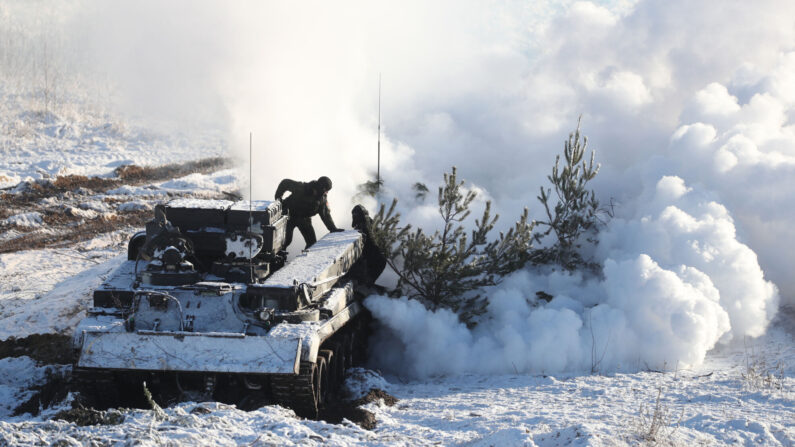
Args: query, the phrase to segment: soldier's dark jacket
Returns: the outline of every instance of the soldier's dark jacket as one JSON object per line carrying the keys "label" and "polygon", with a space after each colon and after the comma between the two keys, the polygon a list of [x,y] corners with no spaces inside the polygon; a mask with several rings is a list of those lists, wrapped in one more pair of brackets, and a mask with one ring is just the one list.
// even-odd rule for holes
{"label": "soldier's dark jacket", "polygon": [[365,208],[361,205],[356,205],[352,210],[352,227],[361,232],[364,236],[364,245],[361,259],[352,267],[350,271],[353,276],[366,281],[366,285],[373,285],[385,268],[387,261],[382,251],[375,243],[372,233],[373,220]]}
{"label": "soldier's dark jacket", "polygon": [[323,193],[319,195],[314,194],[313,189],[319,190],[314,181],[306,182],[301,182],[289,179],[285,179],[280,182],[277,188],[275,195],[277,199],[280,199],[284,193],[289,191],[292,194],[282,201],[284,208],[288,210],[291,218],[307,218],[319,214],[323,222],[329,231],[333,231],[337,228],[331,216],[328,204],[327,193]]}

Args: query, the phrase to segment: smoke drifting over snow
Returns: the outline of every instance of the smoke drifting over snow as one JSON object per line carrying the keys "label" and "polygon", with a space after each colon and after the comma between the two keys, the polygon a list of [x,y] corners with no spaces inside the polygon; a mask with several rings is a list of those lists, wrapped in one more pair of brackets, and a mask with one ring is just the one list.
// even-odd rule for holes
{"label": "smoke drifting over snow", "polygon": [[[615,218],[600,235],[598,258],[604,266],[604,278],[585,280],[580,276],[562,273],[542,274],[520,271],[487,292],[490,299],[488,318],[471,332],[449,311],[429,312],[416,302],[371,296],[365,304],[388,329],[379,334],[378,349],[373,350],[376,363],[413,376],[467,372],[492,373],[522,372],[609,371],[648,368],[663,369],[678,364],[698,364],[716,343],[763,334],[779,303],[776,287],[765,279],[752,250],[736,240],[734,223],[724,207],[692,191],[679,177],[663,177],[652,190],[644,192],[642,202],[646,204],[635,218]],[[556,295],[550,303],[538,303],[534,293],[540,290]]]}
{"label": "smoke drifting over snow", "polygon": [[[269,199],[282,176],[305,180],[328,174],[335,181],[330,200],[338,225],[347,227],[354,186],[374,177],[378,75],[383,72],[383,130],[381,171],[389,194],[399,196],[405,221],[424,227],[435,219],[433,206],[414,201],[410,186],[419,181],[433,187],[452,164],[493,203],[507,226],[525,205],[540,218],[536,194],[578,115],[603,167],[594,185],[602,200],[616,199],[616,216],[602,232],[595,256],[604,265],[603,278],[595,281],[557,273],[517,272],[492,291],[488,319],[469,332],[448,312],[429,313],[415,302],[373,297],[366,304],[388,329],[381,333],[378,364],[418,376],[470,370],[486,372],[600,370],[697,363],[714,344],[762,334],[781,302],[795,303],[793,204],[795,196],[795,4],[784,2],[653,0],[633,2],[413,2],[303,3],[301,8],[287,3],[141,2],[131,3],[79,2],[71,22],[76,41],[119,85],[126,109],[192,120],[196,113],[228,130],[231,154],[247,161],[249,131],[254,132],[254,195]],[[534,307],[538,289],[555,295],[551,303]]]}

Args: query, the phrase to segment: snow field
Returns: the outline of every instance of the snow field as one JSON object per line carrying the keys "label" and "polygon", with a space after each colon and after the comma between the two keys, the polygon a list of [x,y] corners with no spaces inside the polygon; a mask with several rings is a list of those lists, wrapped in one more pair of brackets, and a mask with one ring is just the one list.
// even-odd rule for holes
{"label": "snow field", "polygon": [[[144,446],[167,445],[224,446],[253,445],[326,445],[343,446],[356,444],[372,439],[374,435],[352,424],[345,426],[334,425],[316,421],[299,421],[291,410],[276,406],[267,407],[251,412],[244,412],[223,404],[208,402],[199,404],[185,403],[165,409],[165,418],[158,418],[153,411],[133,410],[123,410],[125,422],[120,425],[106,425],[82,427],[62,421],[0,422],[0,439],[11,445],[33,445],[38,442],[60,442],[66,445],[90,445],[94,443],[107,443],[113,445],[131,443]],[[198,407],[205,409],[193,412]]]}
{"label": "snow field", "polygon": [[[161,140],[150,141],[154,138],[129,131],[120,133],[110,124],[94,125],[67,121],[53,126],[84,126],[80,131],[69,135],[49,135],[47,129],[52,126],[33,118],[27,125],[33,127],[30,131],[16,135],[4,134],[0,139],[0,151],[3,155],[0,165],[0,188],[12,187],[20,182],[66,175],[110,176],[115,168],[122,165],[157,166],[196,158],[194,154],[201,153],[209,157],[226,155],[221,138],[216,136],[217,141],[205,143],[213,146],[209,148],[196,148],[194,144],[185,145],[184,140],[167,136],[158,136]],[[59,120],[58,116],[50,119]]]}
{"label": "snow field", "polygon": [[[668,440],[675,445],[713,445],[738,443],[742,445],[787,445],[793,441],[792,378],[786,379],[788,390],[768,389],[736,392],[743,384],[738,366],[723,370],[712,369],[717,365],[709,364],[701,368],[689,370],[669,370],[663,373],[646,372],[603,376],[499,376],[465,375],[453,380],[441,378],[405,385],[393,384],[388,390],[402,400],[394,407],[371,406],[379,421],[376,431],[399,430],[414,437],[448,445],[465,442],[480,445],[505,443],[509,445],[618,445],[637,443],[649,427],[640,420],[641,406],[648,412],[653,412],[658,390],[662,388],[661,401],[669,416],[659,441],[664,445]],[[736,352],[730,359],[737,361],[740,354]]]}
{"label": "snow field", "polygon": [[[354,369],[346,387],[360,390],[379,387],[400,399],[392,408],[375,401],[364,408],[375,413],[379,425],[371,432],[349,423],[338,425],[296,419],[292,411],[271,405],[248,413],[220,403],[184,403],[165,409],[166,418],[159,418],[153,411],[123,410],[124,422],[120,425],[81,426],[48,420],[59,408],[48,409],[37,418],[23,416],[0,421],[0,438],[14,445],[32,445],[38,442],[75,444],[136,442],[140,445],[394,445],[612,446],[641,444],[649,429],[658,394],[665,417],[654,441],[660,445],[756,445],[789,446],[794,440],[792,359],[795,355],[790,335],[777,330],[750,345],[746,351],[730,350],[715,352],[701,368],[627,374],[572,376],[489,375],[471,374],[406,381],[394,375],[387,380],[372,370]],[[788,376],[782,378],[781,387],[750,388],[743,376],[749,355],[766,357],[770,362],[789,362]],[[8,361],[2,365],[5,371],[14,371]],[[28,360],[14,360],[21,365]]]}

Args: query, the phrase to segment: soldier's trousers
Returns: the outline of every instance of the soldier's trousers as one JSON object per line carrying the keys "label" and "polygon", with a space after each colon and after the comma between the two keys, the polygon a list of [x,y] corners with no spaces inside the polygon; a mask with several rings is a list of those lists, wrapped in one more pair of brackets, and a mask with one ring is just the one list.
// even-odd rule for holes
{"label": "soldier's trousers", "polygon": [[286,231],[284,247],[285,251],[292,241],[294,229],[297,227],[299,230],[306,243],[306,248],[308,248],[317,241],[315,232],[311,221],[311,217],[299,218],[289,217],[286,228]]}

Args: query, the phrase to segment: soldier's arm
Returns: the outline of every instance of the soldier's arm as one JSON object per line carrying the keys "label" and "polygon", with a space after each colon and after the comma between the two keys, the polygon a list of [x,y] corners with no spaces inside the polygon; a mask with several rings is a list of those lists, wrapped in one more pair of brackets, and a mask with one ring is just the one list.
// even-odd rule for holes
{"label": "soldier's arm", "polygon": [[331,216],[330,210],[328,204],[327,200],[324,196],[324,202],[319,213],[322,221],[327,228],[330,232],[343,231],[337,228]]}
{"label": "soldier's arm", "polygon": [[300,182],[295,181],[290,179],[283,179],[278,186],[274,197],[278,200],[282,198],[283,194],[286,192],[291,192],[295,191],[298,186]]}

